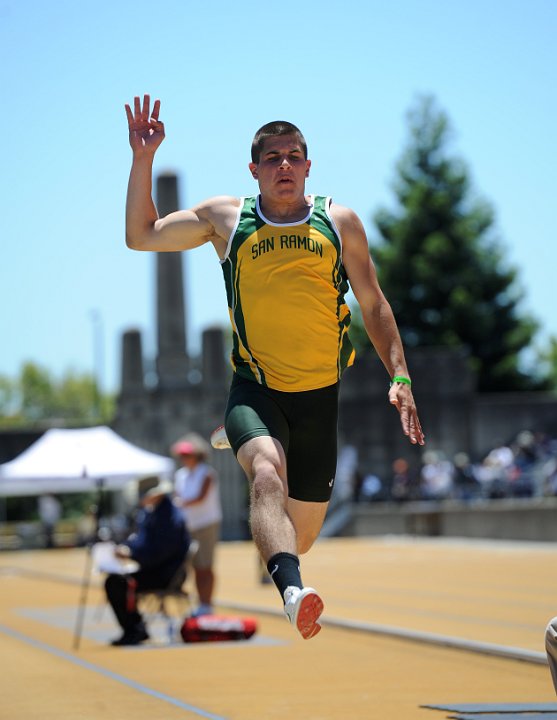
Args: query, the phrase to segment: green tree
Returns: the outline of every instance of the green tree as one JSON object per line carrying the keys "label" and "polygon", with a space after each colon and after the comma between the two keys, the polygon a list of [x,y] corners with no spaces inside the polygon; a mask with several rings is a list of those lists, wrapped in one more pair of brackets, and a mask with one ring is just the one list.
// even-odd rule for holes
{"label": "green tree", "polygon": [[538,359],[541,366],[543,375],[548,378],[549,385],[553,390],[557,390],[557,337],[551,336],[548,341],[547,346],[538,353],[539,357]]}
{"label": "green tree", "polygon": [[0,416],[9,416],[15,411],[16,397],[17,394],[15,382],[5,375],[0,375]]}
{"label": "green tree", "polygon": [[19,389],[21,401],[21,415],[32,423],[41,420],[47,419],[54,416],[55,406],[55,392],[52,379],[50,373],[45,369],[32,362],[26,362],[23,366],[20,374],[19,385]]}
{"label": "green tree", "polygon": [[517,271],[506,264],[503,250],[494,234],[494,213],[489,204],[473,196],[467,168],[460,160],[448,156],[449,124],[447,117],[430,98],[420,98],[409,114],[410,141],[398,164],[394,188],[399,206],[394,212],[383,208],[375,214],[375,222],[382,240],[371,247],[382,287],[393,308],[406,347],[441,346],[466,347],[478,377],[479,391],[501,391],[530,389],[536,386],[535,380],[520,369],[520,354],[531,342],[538,326],[533,319],[518,313],[523,294],[517,282]]}
{"label": "green tree", "polygon": [[114,400],[112,396],[100,394],[95,380],[90,374],[68,371],[59,379],[54,378],[48,370],[31,361],[23,365],[18,378],[13,380],[4,376],[0,376],[0,426],[8,427],[42,425],[54,421],[66,424],[82,424],[104,422],[109,422],[114,413]]}
{"label": "green tree", "polygon": [[55,411],[60,416],[77,418],[94,417],[99,413],[97,386],[94,379],[91,375],[85,374],[79,375],[72,371],[68,371],[57,385]]}

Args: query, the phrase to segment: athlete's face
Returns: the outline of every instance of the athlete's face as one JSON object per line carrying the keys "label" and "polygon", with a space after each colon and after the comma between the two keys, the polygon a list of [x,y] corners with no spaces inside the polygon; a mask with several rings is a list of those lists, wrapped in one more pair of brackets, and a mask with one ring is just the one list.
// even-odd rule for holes
{"label": "athlete's face", "polygon": [[304,158],[304,152],[295,135],[269,137],[264,143],[258,163],[250,163],[249,167],[253,177],[257,180],[262,194],[287,199],[291,198],[304,193],[305,181],[309,174],[311,161]]}

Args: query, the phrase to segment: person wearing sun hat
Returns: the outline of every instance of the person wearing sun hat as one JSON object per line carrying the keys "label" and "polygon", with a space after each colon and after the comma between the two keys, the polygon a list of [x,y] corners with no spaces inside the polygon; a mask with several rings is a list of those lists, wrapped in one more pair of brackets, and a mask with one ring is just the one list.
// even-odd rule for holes
{"label": "person wearing sun hat", "polygon": [[139,503],[142,510],[138,517],[137,529],[125,542],[115,546],[114,553],[119,560],[134,560],[140,568],[134,573],[110,573],[105,580],[105,592],[115,617],[123,632],[121,636],[110,643],[115,646],[137,645],[149,638],[143,618],[137,607],[136,596],[138,592],[165,588],[184,562],[190,545],[190,536],[181,513],[172,503],[173,483],[168,480],[151,479],[139,490]]}
{"label": "person wearing sun hat", "polygon": [[214,561],[215,549],[220,537],[222,513],[217,473],[207,462],[209,446],[200,436],[192,433],[177,441],[172,447],[172,453],[180,466],[175,475],[175,504],[182,509],[185,521],[193,540],[198,542],[198,548],[193,558],[193,565],[199,604],[193,613],[194,617],[213,613],[212,603],[215,584]]}

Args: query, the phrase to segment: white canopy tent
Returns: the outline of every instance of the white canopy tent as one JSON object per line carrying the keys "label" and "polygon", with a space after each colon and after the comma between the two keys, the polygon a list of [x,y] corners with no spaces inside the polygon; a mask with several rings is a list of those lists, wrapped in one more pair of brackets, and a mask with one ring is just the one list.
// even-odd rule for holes
{"label": "white canopy tent", "polygon": [[26,450],[13,460],[0,465],[0,496],[14,496],[37,495],[48,493],[85,492],[97,489],[101,482],[104,489],[114,490],[123,488],[128,482],[151,476],[171,479],[175,464],[170,458],[146,451],[128,442],[106,426],[84,429],[50,429]]}

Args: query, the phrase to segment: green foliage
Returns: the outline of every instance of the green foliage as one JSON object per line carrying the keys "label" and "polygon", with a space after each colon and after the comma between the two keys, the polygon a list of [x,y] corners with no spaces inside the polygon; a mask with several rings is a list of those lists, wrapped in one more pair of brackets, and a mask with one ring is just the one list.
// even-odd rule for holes
{"label": "green foliage", "polygon": [[66,372],[61,379],[53,378],[48,370],[32,362],[27,362],[23,366],[17,379],[13,380],[0,375],[0,427],[35,426],[58,422],[65,424],[74,424],[108,422],[113,414],[115,401],[111,396],[100,396],[94,378],[88,374],[78,374],[72,371]]}
{"label": "green foliage", "polygon": [[538,354],[538,361],[540,369],[540,374],[545,378],[547,378],[547,383],[550,389],[557,391],[557,337],[553,336],[549,338],[547,347],[541,350]]}
{"label": "green foliage", "polygon": [[[9,497],[3,498],[4,506],[4,518],[6,522],[37,522],[40,518],[38,507],[38,498],[35,496],[24,496],[22,497]],[[79,519],[88,513],[94,505],[97,499],[96,493],[63,493],[56,496],[61,506],[61,518],[66,519]]]}
{"label": "green foliage", "polygon": [[15,412],[16,402],[16,394],[13,381],[5,375],[0,375],[0,416],[8,416]]}
{"label": "green foliage", "polygon": [[489,204],[473,196],[467,170],[462,162],[447,155],[446,147],[449,137],[449,124],[446,115],[438,110],[432,98],[421,98],[409,114],[410,141],[398,165],[394,188],[398,201],[398,210],[380,209],[374,219],[382,239],[371,248],[381,285],[393,308],[404,344],[408,347],[441,346],[466,347],[477,373],[480,391],[504,391],[537,388],[536,382],[520,370],[520,352],[529,346],[537,329],[534,319],[518,314],[523,294],[517,282],[517,272],[505,263],[504,252],[493,232],[494,212]]}
{"label": "green foliage", "polygon": [[19,387],[21,402],[21,414],[31,422],[34,422],[55,416],[55,391],[51,377],[48,371],[30,362],[26,362],[23,367],[20,376]]}

